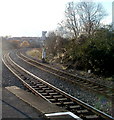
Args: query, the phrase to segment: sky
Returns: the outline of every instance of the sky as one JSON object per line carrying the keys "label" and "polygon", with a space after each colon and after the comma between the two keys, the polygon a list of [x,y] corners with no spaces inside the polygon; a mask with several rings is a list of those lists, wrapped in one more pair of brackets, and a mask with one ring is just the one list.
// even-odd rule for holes
{"label": "sky", "polygon": [[[66,3],[73,0],[0,0],[0,36],[6,36],[6,35],[14,37],[28,36],[37,37],[41,36],[42,31],[51,31],[56,29],[57,28],[57,24],[61,22],[64,18],[65,5],[68,4]],[[105,24],[113,22],[112,21],[112,1],[114,1],[114,0],[100,0],[100,1],[108,14],[107,19],[106,17],[103,21]],[[76,2],[79,0],[74,0],[72,1]],[[95,0],[95,2],[99,2],[99,0]]]}

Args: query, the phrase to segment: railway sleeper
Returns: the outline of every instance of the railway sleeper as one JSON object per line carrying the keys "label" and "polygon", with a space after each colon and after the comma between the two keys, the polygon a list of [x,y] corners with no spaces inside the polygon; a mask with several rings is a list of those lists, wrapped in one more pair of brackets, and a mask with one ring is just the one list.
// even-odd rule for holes
{"label": "railway sleeper", "polygon": [[49,100],[53,103],[57,102],[57,100],[52,98],[47,99]]}
{"label": "railway sleeper", "polygon": [[44,96],[47,96],[49,94],[47,93],[43,92],[45,93],[40,93]]}
{"label": "railway sleeper", "polygon": [[80,82],[80,80],[79,79],[75,79],[76,82]]}
{"label": "railway sleeper", "polygon": [[90,84],[90,82],[82,79],[79,79],[81,82]]}
{"label": "railway sleeper", "polygon": [[46,91],[42,90],[38,90],[39,93],[44,93]]}
{"label": "railway sleeper", "polygon": [[105,90],[105,93],[114,93],[114,91],[110,90]]}
{"label": "railway sleeper", "polygon": [[37,79],[37,82],[34,78],[34,83],[35,81],[34,85],[39,86],[43,86],[44,84],[43,83],[38,81]]}
{"label": "railway sleeper", "polygon": [[91,88],[91,87],[95,86],[92,84],[88,84],[87,87]]}
{"label": "railway sleeper", "polygon": [[50,92],[54,92],[54,90],[50,89],[48,90],[44,90],[49,93]]}
{"label": "railway sleeper", "polygon": [[82,83],[85,85],[89,85],[90,84],[86,82]]}
{"label": "railway sleeper", "polygon": [[111,96],[113,97],[114,95],[114,93],[109,93],[106,95]]}
{"label": "railway sleeper", "polygon": [[79,105],[72,105],[68,107],[71,109],[76,109],[82,107]]}
{"label": "railway sleeper", "polygon": [[33,87],[31,88],[37,89],[39,88],[35,85],[34,85],[30,87]]}
{"label": "railway sleeper", "polygon": [[35,81],[30,81],[31,86],[32,85],[35,85],[36,84]]}
{"label": "railway sleeper", "polygon": [[37,90],[36,91],[42,90],[42,89],[37,87],[33,89]]}
{"label": "railway sleeper", "polygon": [[63,95],[53,95],[54,98],[63,98]]}
{"label": "railway sleeper", "polygon": [[86,109],[84,110],[83,110],[80,112],[81,111],[77,112],[76,110],[77,113],[82,114],[85,116],[93,115],[97,115],[95,114],[91,111]]}
{"label": "railway sleeper", "polygon": [[28,79],[26,78],[28,77],[22,76],[20,77],[24,80]]}
{"label": "railway sleeper", "polygon": [[[30,75],[28,74],[25,75],[27,76],[25,77],[30,78]],[[19,72],[20,73],[21,73],[20,69]]]}
{"label": "railway sleeper", "polygon": [[38,85],[39,88],[47,88],[47,86],[43,85]]}
{"label": "railway sleeper", "polygon": [[40,83],[36,83],[37,86],[44,86],[44,84]]}
{"label": "railway sleeper", "polygon": [[56,103],[52,103],[58,106],[62,106],[60,107],[64,106],[59,102],[54,102]]}
{"label": "railway sleeper", "polygon": [[98,86],[93,86],[93,90],[94,89],[98,88]]}
{"label": "railway sleeper", "polygon": [[85,113],[86,114],[90,112],[86,109],[82,109],[84,110],[78,110],[75,112],[80,113]]}
{"label": "railway sleeper", "polygon": [[58,98],[58,101],[66,101],[68,99],[66,98]]}
{"label": "railway sleeper", "polygon": [[54,92],[53,94],[53,92],[48,94],[53,95],[58,95],[59,93]]}
{"label": "railway sleeper", "polygon": [[67,101],[69,102],[64,102],[64,105],[73,105],[75,103],[71,101]]}
{"label": "railway sleeper", "polygon": [[48,99],[52,98],[54,97],[47,95],[49,96],[44,96]]}
{"label": "railway sleeper", "polygon": [[50,88],[41,88],[44,90],[50,90]]}
{"label": "railway sleeper", "polygon": [[85,115],[84,119],[85,117],[85,119],[94,120],[104,120],[106,119],[99,117],[101,116],[95,115]]}
{"label": "railway sleeper", "polygon": [[99,88],[100,93],[101,92],[104,92],[104,88]]}
{"label": "railway sleeper", "polygon": [[[76,108],[80,107],[80,105],[75,105],[74,103],[72,104],[65,104],[64,106],[67,110],[71,111],[75,111]],[[63,104],[64,104],[64,103],[63,102]]]}

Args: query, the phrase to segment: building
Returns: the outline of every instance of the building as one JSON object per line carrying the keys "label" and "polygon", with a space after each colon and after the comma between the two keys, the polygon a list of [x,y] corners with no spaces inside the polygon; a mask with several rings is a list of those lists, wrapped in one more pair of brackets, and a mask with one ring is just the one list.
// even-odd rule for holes
{"label": "building", "polygon": [[114,0],[112,3],[112,20],[113,30],[114,28]]}

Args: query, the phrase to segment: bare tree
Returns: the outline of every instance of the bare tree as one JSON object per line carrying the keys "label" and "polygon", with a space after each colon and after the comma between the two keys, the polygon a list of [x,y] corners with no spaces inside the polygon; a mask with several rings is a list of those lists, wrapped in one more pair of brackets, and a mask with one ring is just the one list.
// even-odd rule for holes
{"label": "bare tree", "polygon": [[47,52],[50,54],[54,55],[54,56],[58,54],[59,53],[64,53],[65,49],[64,46],[69,42],[68,39],[62,37],[56,34],[57,33],[53,31],[48,33],[48,37],[45,44],[47,49]]}
{"label": "bare tree", "polygon": [[84,32],[88,35],[92,34],[96,28],[100,26],[100,23],[103,18],[107,15],[104,9],[103,8],[102,4],[101,3],[89,2],[79,2],[77,5],[77,14],[79,15],[82,27],[83,32]]}
{"label": "bare tree", "polygon": [[93,33],[97,26],[98,28],[99,26],[101,21],[104,17],[105,15],[106,17],[106,13],[103,8],[102,4],[93,2],[78,2],[80,3],[69,2],[66,6],[65,15],[65,19],[60,25],[64,28],[65,28],[66,31],[69,32],[73,33],[73,37],[77,37],[82,33],[87,34],[85,35],[89,35]]}
{"label": "bare tree", "polygon": [[66,28],[67,32],[71,32],[71,36],[73,32],[73,37],[77,37],[79,35],[80,29],[80,24],[79,17],[77,13],[76,4],[72,3],[74,2],[69,2],[66,6],[65,14],[65,18],[66,18],[64,22],[64,25],[67,29]]}
{"label": "bare tree", "polygon": [[53,54],[54,56],[56,54],[55,50],[56,51],[55,49],[56,39],[57,38],[55,33],[54,32],[54,31],[51,32],[49,32],[48,35],[46,42],[45,40],[45,44],[47,48],[47,50],[48,52]]}

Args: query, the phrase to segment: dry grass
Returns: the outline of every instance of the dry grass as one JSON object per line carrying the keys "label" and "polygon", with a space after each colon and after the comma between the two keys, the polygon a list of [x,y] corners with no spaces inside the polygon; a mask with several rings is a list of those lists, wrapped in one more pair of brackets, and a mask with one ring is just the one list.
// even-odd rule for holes
{"label": "dry grass", "polygon": [[23,41],[20,45],[20,47],[26,47],[30,46],[29,42],[27,41]]}
{"label": "dry grass", "polygon": [[30,50],[26,52],[26,54],[32,57],[37,59],[41,59],[41,50],[39,49],[35,49],[37,48]]}

